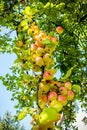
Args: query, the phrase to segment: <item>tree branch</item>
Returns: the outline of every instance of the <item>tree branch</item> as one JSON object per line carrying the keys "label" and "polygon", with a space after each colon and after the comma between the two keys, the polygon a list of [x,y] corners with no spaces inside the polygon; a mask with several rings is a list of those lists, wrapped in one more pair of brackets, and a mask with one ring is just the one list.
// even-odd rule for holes
{"label": "tree branch", "polygon": [[63,113],[61,119],[57,122],[57,126],[61,126],[63,122],[64,118],[64,114]]}
{"label": "tree branch", "polygon": [[43,77],[44,70],[44,66],[42,66],[41,70],[42,68],[42,73],[40,78],[37,84],[37,88],[36,95],[36,99],[37,105],[41,112],[41,109],[39,105],[39,100],[37,99],[39,99],[38,95],[39,91],[39,84],[41,81]]}

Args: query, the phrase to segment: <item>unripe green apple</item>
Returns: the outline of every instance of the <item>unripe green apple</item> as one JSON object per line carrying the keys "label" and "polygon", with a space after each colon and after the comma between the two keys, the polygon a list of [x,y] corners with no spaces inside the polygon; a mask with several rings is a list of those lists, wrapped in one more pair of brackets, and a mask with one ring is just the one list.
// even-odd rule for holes
{"label": "unripe green apple", "polygon": [[59,88],[59,92],[63,95],[67,95],[67,91],[66,87],[63,87],[63,86]]}
{"label": "unripe green apple", "polygon": [[48,95],[48,101],[56,100],[57,98],[57,93],[55,91],[51,91]]}
{"label": "unripe green apple", "polygon": [[40,115],[39,116],[39,123],[43,125],[45,125],[50,122],[53,122],[58,119],[58,115],[57,111],[53,108],[44,108]]}
{"label": "unripe green apple", "polygon": [[63,105],[56,100],[54,100],[50,103],[50,107],[51,107],[57,110],[57,112],[60,112],[62,110],[63,106]]}
{"label": "unripe green apple", "polygon": [[77,93],[81,92],[81,87],[79,85],[75,84],[72,86],[73,91],[75,91]]}
{"label": "unripe green apple", "polygon": [[58,102],[60,102],[64,107],[67,103],[67,101],[66,96],[62,95],[58,95]]}
{"label": "unripe green apple", "polygon": [[40,56],[36,57],[36,64],[41,67],[42,65],[43,67],[44,63],[42,57],[38,57]]}
{"label": "unripe green apple", "polygon": [[64,33],[63,32],[63,28],[60,26],[59,25],[56,29],[56,31],[60,34]]}
{"label": "unripe green apple", "polygon": [[69,90],[67,95],[67,99],[70,100],[72,100],[74,97],[74,92],[71,90]]}
{"label": "unripe green apple", "polygon": [[67,81],[68,82],[65,82],[64,86],[68,89],[66,90],[71,90],[72,86],[71,82]]}

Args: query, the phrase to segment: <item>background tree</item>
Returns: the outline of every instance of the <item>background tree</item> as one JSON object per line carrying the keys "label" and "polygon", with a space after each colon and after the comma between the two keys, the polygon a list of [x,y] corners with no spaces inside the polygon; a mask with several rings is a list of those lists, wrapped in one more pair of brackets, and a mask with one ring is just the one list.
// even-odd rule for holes
{"label": "background tree", "polygon": [[[71,67],[75,66],[72,72],[72,75],[66,80],[70,80],[72,83],[80,85],[81,91],[78,95],[77,93],[75,99],[80,100],[81,106],[86,112],[87,110],[87,106],[86,102],[87,98],[86,92],[87,94],[87,83],[86,79],[87,75],[87,50],[87,43],[86,45],[87,39],[87,32],[86,34],[87,26],[87,8],[86,10],[87,5],[87,1],[85,0],[66,0],[68,1],[60,0],[48,0],[50,1],[44,0],[17,0],[11,1],[7,0],[1,0],[0,16],[1,22],[0,20],[0,25],[4,27],[10,28],[10,32],[9,33],[4,35],[5,36],[0,36],[0,47],[1,53],[15,53],[17,57],[17,58],[14,63],[14,65],[11,69],[13,73],[13,75],[6,74],[6,77],[1,77],[2,80],[4,85],[8,87],[6,88],[14,93],[13,94],[12,100],[17,99],[19,102],[17,106],[14,107],[19,108],[19,111],[23,109],[24,113],[26,113],[24,116],[28,113],[33,113],[34,109],[31,109],[31,111],[26,109],[26,107],[33,108],[36,95],[35,91],[37,91],[35,87],[34,87],[37,82],[39,77],[38,77],[37,73],[31,72],[32,66],[30,56],[30,49],[29,49],[31,45],[34,41],[31,34],[33,25],[31,25],[35,23],[38,26],[40,30],[44,30],[45,31],[47,35],[51,35],[52,37],[56,36],[57,37],[59,41],[55,51],[51,54],[55,57],[55,64],[54,68],[57,69],[57,75],[60,70],[61,76],[62,77],[63,77]],[[70,104],[66,106],[63,112],[65,113],[65,118],[63,122],[63,128],[65,127],[66,130],[69,128],[76,130],[72,123],[75,121],[76,114],[75,116],[75,106],[74,102],[70,102]],[[62,34],[58,35],[55,31],[58,26],[62,26],[63,30]],[[13,31],[17,33],[15,39],[10,38],[10,35]],[[58,79],[56,74],[56,80],[58,81],[61,79]],[[18,42],[18,41],[22,41],[23,42]],[[31,8],[26,8],[29,7]],[[56,129],[56,124],[55,127]]]}
{"label": "background tree", "polygon": [[25,130],[24,126],[20,126],[20,123],[19,122],[15,122],[14,116],[13,118],[11,115],[12,114],[8,112],[7,111],[2,119],[0,116],[0,130],[8,130],[6,129],[11,130]]}

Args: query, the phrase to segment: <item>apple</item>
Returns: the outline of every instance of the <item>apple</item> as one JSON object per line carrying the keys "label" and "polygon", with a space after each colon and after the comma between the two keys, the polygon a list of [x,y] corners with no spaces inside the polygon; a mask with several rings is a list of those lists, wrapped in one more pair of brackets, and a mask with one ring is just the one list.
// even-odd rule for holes
{"label": "apple", "polygon": [[47,102],[47,95],[46,94],[42,94],[41,96],[41,100],[44,102]]}
{"label": "apple", "polygon": [[26,116],[25,112],[20,112],[18,116],[18,120],[20,120],[24,119],[25,115]]}
{"label": "apple", "polygon": [[58,95],[58,102],[60,102],[64,107],[67,103],[67,100],[65,95]]}
{"label": "apple", "polygon": [[59,25],[56,29],[56,31],[60,34],[64,33],[63,32],[63,28],[60,26]]}
{"label": "apple", "polygon": [[65,82],[64,86],[68,89],[66,90],[71,90],[72,86],[71,82],[67,81],[68,82]]}
{"label": "apple", "polygon": [[18,41],[17,44],[17,46],[22,47],[23,46],[23,42],[22,41]]}
{"label": "apple", "polygon": [[35,40],[35,45],[37,45],[39,47],[43,47],[43,46],[40,40],[36,41]]}
{"label": "apple", "polygon": [[39,100],[39,105],[41,109],[44,109],[46,105],[46,102],[45,102],[41,100]]}
{"label": "apple", "polygon": [[55,91],[51,91],[48,95],[48,101],[51,101],[57,99],[57,93]]}
{"label": "apple", "polygon": [[42,57],[37,56],[36,59],[36,64],[41,67],[42,65],[43,67],[44,63]]}
{"label": "apple", "polygon": [[45,53],[43,57],[44,62],[46,62],[46,63],[50,61],[50,57],[51,58],[49,53]]}
{"label": "apple", "polygon": [[39,118],[39,123],[43,125],[45,125],[50,122],[53,122],[58,119],[58,115],[57,111],[53,108],[44,108],[42,112],[40,113]]}
{"label": "apple", "polygon": [[33,54],[32,57],[32,61],[35,62],[36,60],[37,55],[35,54]]}
{"label": "apple", "polygon": [[76,84],[72,85],[73,92],[74,91],[77,93],[81,92],[81,87],[79,85]]}
{"label": "apple", "polygon": [[65,86],[64,88],[63,86],[59,88],[59,92],[63,95],[66,95],[67,94],[67,90]]}
{"label": "apple", "polygon": [[41,70],[40,66],[39,66],[35,64],[33,64],[33,68],[32,68],[34,72],[40,72]]}
{"label": "apple", "polygon": [[31,51],[34,51],[32,52],[36,51],[37,47],[37,45],[35,44],[31,44]]}
{"label": "apple", "polygon": [[63,105],[56,100],[54,100],[50,103],[50,107],[51,107],[57,110],[57,112],[60,112],[62,110],[63,106]]}
{"label": "apple", "polygon": [[38,47],[36,51],[36,54],[40,56],[42,56],[44,52],[44,49],[42,47]]}
{"label": "apple", "polygon": [[50,39],[52,40],[51,41],[55,43],[59,42],[58,41],[58,39],[54,37]]}
{"label": "apple", "polygon": [[43,78],[46,80],[52,80],[53,78],[53,73],[50,71],[45,71],[43,75]]}
{"label": "apple", "polygon": [[39,86],[40,88],[39,87],[40,91],[41,91],[45,93],[46,93],[50,90],[50,86],[41,82]]}
{"label": "apple", "polygon": [[67,96],[67,100],[72,100],[74,97],[74,92],[71,90],[69,90]]}

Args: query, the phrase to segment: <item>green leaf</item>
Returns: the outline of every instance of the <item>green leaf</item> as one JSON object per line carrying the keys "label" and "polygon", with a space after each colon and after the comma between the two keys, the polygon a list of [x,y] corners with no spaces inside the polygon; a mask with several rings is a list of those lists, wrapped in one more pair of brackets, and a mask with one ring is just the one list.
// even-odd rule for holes
{"label": "green leaf", "polygon": [[50,48],[54,46],[54,42],[52,42],[47,38],[43,41],[43,45],[44,44],[48,47]]}
{"label": "green leaf", "polygon": [[75,66],[73,67],[71,67],[67,72],[65,76],[61,78],[61,81],[65,81],[71,76],[72,72],[72,70],[73,70]]}

